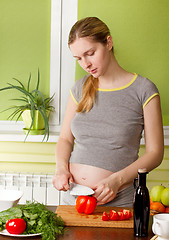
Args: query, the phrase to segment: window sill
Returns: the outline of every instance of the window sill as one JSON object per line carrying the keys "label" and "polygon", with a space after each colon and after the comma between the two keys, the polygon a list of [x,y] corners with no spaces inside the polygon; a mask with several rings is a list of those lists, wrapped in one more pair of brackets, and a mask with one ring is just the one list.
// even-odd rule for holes
{"label": "window sill", "polygon": [[[44,135],[29,135],[26,140],[26,141],[25,140],[26,134],[25,136],[24,132],[17,131],[12,133],[8,132],[5,132],[5,131],[0,134],[0,142],[9,141],[13,142],[42,142]],[[55,143],[57,142],[59,137],[59,133],[51,132],[49,138],[47,142],[50,143]],[[46,141],[46,137],[44,141],[45,143]]]}
{"label": "window sill", "polygon": [[[28,135],[26,141],[25,140],[26,135],[23,130],[24,126],[23,122],[21,120],[20,122],[18,121],[17,123],[13,121],[10,122],[6,121],[1,121],[0,128],[0,142],[10,142],[10,141],[12,142],[42,142],[44,135]],[[60,129],[60,126],[58,126],[50,125],[50,133],[49,138],[47,142],[51,143],[54,142],[56,143],[58,141]],[[44,141],[45,143],[46,141],[46,137]]]}

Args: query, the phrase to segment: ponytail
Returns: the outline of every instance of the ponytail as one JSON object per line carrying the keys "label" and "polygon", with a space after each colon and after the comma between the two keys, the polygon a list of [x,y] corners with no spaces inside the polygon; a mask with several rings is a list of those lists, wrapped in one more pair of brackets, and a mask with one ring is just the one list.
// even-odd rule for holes
{"label": "ponytail", "polygon": [[85,82],[82,89],[82,98],[80,102],[76,111],[79,113],[84,112],[88,113],[91,109],[92,108],[94,103],[95,103],[95,99],[98,87],[98,79],[93,77],[94,76],[90,75]]}

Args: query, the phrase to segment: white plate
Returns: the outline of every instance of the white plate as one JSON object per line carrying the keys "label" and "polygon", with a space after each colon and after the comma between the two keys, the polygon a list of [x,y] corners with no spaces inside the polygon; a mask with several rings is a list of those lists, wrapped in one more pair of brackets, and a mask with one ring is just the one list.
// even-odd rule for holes
{"label": "white plate", "polygon": [[2,231],[0,231],[1,236],[2,235],[14,237],[31,237],[41,235],[40,233],[34,234],[25,234],[27,235],[21,234],[11,234],[5,229]]}

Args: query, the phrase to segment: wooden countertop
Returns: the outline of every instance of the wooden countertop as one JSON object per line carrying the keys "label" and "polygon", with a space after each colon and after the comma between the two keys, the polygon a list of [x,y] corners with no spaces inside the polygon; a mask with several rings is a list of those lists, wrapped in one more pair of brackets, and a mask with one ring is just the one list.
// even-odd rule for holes
{"label": "wooden countertop", "polygon": [[[114,228],[92,227],[66,227],[67,231],[68,230],[64,235],[56,239],[61,240],[99,240],[97,239],[106,240],[113,240],[111,239],[120,240],[150,240],[153,236],[153,234],[151,230],[150,229],[149,236],[147,237],[143,237],[139,238],[134,236],[133,231],[133,229]],[[19,237],[9,237],[0,235],[0,240],[19,240],[23,239]],[[30,240],[41,240],[41,238],[39,235],[38,237],[34,237],[24,238],[25,239]]]}
{"label": "wooden countertop", "polygon": [[[67,232],[62,236],[58,237],[57,240],[99,240],[97,239],[106,240],[113,240],[111,239],[120,240],[150,240],[154,235],[152,232],[151,228],[152,224],[152,217],[150,217],[149,228],[149,233],[148,237],[143,237],[139,238],[134,236],[133,228],[120,228],[100,227],[85,227],[81,226],[75,227],[71,226],[66,227]],[[0,235],[0,240],[19,240],[24,239],[20,237],[11,237]],[[39,236],[35,237],[24,238],[26,240],[41,240],[43,239]],[[57,207],[50,207],[48,208],[52,210],[55,212],[56,208]]]}

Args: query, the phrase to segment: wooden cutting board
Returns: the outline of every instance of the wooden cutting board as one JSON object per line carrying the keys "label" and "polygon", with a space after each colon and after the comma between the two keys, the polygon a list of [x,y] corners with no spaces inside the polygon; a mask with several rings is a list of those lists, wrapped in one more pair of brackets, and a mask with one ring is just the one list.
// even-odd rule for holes
{"label": "wooden cutting board", "polygon": [[[56,212],[58,216],[61,216],[66,226],[83,226],[102,227],[106,227],[125,228],[133,228],[134,226],[133,217],[128,220],[118,221],[103,221],[102,219],[102,215],[104,211],[108,213],[109,213],[111,209],[116,210],[114,211],[118,211],[122,208],[116,207],[107,207],[97,206],[93,213],[89,215],[83,214],[78,213],[74,206],[63,205],[59,205],[57,208]],[[130,208],[124,208],[131,210],[133,216],[133,210]]]}

